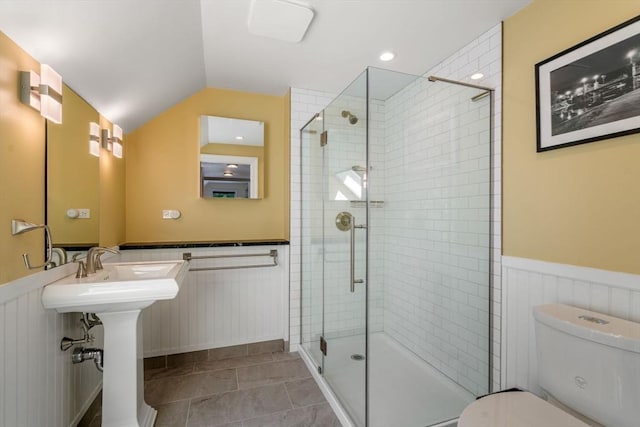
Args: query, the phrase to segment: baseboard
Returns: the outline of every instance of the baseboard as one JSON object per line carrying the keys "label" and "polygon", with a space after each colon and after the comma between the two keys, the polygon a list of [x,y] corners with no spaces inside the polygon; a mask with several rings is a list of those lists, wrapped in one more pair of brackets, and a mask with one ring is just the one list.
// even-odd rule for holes
{"label": "baseboard", "polygon": [[81,427],[89,426],[95,415],[101,410],[101,400],[102,382],[101,380],[89,396],[74,419],[72,420],[71,425]]}

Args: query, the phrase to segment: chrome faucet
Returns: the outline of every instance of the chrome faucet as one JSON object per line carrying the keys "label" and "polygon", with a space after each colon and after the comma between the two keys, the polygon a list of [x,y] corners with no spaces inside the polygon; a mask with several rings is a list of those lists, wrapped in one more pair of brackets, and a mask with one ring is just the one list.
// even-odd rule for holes
{"label": "chrome faucet", "polygon": [[103,269],[102,262],[100,257],[103,253],[108,252],[116,254],[120,253],[118,250],[110,248],[104,247],[93,247],[88,250],[86,261],[86,274],[94,274],[98,270]]}

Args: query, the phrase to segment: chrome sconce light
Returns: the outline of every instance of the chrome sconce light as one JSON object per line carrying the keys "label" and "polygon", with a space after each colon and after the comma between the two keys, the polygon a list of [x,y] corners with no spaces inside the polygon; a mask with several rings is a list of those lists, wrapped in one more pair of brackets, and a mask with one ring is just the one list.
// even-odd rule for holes
{"label": "chrome sconce light", "polygon": [[102,139],[102,147],[112,152],[115,157],[122,158],[123,156],[123,147],[122,143],[123,131],[119,126],[114,124],[113,127],[113,136],[109,129],[102,129],[101,133]]}
{"label": "chrome sconce light", "polygon": [[46,64],[41,64],[41,74],[39,75],[33,71],[20,71],[20,98],[21,102],[39,111],[44,118],[58,124],[62,123],[62,80],[61,76]]}
{"label": "chrome sconce light", "polygon": [[101,130],[99,124],[90,121],[89,126],[89,151],[91,155],[98,157],[100,156],[100,132]]}

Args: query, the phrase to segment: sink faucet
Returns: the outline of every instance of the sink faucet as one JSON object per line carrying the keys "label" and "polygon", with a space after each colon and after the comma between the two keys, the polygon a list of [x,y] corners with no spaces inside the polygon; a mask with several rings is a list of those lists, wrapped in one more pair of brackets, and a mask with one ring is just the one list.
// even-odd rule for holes
{"label": "sink faucet", "polygon": [[100,257],[103,253],[108,252],[116,254],[120,253],[118,250],[110,248],[104,247],[93,247],[88,250],[86,261],[86,274],[92,274],[99,270],[103,269],[102,263]]}

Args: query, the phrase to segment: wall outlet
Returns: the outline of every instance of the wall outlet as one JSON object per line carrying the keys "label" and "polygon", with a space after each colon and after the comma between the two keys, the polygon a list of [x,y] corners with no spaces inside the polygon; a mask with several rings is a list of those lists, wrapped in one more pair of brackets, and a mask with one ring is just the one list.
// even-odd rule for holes
{"label": "wall outlet", "polygon": [[91,217],[90,213],[90,209],[77,209],[78,213],[77,219],[88,219]]}

